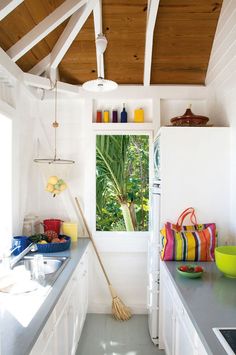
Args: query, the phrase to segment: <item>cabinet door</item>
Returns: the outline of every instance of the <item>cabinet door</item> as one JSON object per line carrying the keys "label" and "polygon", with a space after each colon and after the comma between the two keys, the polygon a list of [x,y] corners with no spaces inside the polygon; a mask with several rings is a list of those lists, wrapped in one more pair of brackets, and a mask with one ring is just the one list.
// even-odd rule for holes
{"label": "cabinet door", "polygon": [[61,313],[55,325],[54,329],[56,344],[56,355],[63,355],[67,354],[69,355],[69,341],[68,336],[67,319],[67,315],[68,305],[67,302]]}
{"label": "cabinet door", "polygon": [[166,283],[161,286],[163,287],[162,292],[162,302],[163,312],[162,310],[163,317],[162,324],[163,328],[162,333],[163,331],[163,340],[165,348],[166,355],[170,355],[174,354],[174,313],[173,302],[170,291]]}
{"label": "cabinet door", "polygon": [[55,355],[56,353],[56,352],[55,335],[53,331],[51,335],[48,340],[45,347],[45,343],[44,346],[44,348],[40,351],[39,355]]}
{"label": "cabinet door", "polygon": [[175,339],[174,348],[175,346],[174,353],[176,355],[197,355],[196,349],[194,345],[194,339],[191,339],[190,335],[182,319],[181,320],[181,315],[177,313],[175,313]]}

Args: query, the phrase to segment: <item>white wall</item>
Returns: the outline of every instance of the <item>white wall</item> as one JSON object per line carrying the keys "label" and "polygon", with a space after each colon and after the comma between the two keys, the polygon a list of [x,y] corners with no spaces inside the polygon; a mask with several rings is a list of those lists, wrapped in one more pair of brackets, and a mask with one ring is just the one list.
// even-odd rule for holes
{"label": "white wall", "polygon": [[223,6],[211,55],[211,57],[206,80],[207,87],[209,91],[208,109],[210,113],[210,115],[215,117],[215,121],[220,125],[229,125],[231,128],[231,161],[231,182],[230,205],[231,216],[230,221],[230,229],[228,237],[228,243],[236,243],[236,170],[236,99],[235,101],[236,93],[236,0],[224,0]]}

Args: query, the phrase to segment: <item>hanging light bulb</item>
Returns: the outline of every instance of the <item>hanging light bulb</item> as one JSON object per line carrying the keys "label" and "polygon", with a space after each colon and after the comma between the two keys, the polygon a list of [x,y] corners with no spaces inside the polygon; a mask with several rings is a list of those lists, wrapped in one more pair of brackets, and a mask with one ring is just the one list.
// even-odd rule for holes
{"label": "hanging light bulb", "polygon": [[101,75],[101,57],[104,52],[105,52],[107,45],[107,40],[105,36],[101,32],[97,37],[95,42],[96,44],[96,48],[98,56],[98,77],[97,79],[88,81],[83,84],[82,87],[84,90],[92,92],[106,92],[114,90],[118,87],[117,83],[111,80],[104,79]]}
{"label": "hanging light bulb", "polygon": [[57,82],[56,80],[55,87],[55,111],[54,109],[55,117],[53,124],[52,122],[52,126],[54,129],[54,156],[51,158],[36,158],[35,157],[34,162],[38,163],[57,164],[73,164],[76,162],[73,160],[57,158],[57,129],[59,126],[59,124],[57,120]]}
{"label": "hanging light bulb", "polygon": [[104,53],[106,49],[107,45],[107,40],[105,36],[101,32],[97,37],[95,42],[97,51],[98,54],[100,55]]}

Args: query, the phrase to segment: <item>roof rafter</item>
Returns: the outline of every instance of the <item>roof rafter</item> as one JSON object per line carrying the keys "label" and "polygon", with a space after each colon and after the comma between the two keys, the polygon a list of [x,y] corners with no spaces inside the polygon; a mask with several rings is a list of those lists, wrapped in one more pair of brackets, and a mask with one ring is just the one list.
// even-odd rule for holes
{"label": "roof rafter", "polygon": [[144,86],[149,86],[150,84],[151,72],[152,59],[153,39],[155,24],[160,0],[149,0],[148,7],[147,17],[146,36],[145,44],[144,65],[144,75],[143,82]]}
{"label": "roof rafter", "polygon": [[[23,76],[25,85],[43,89],[48,90],[52,89],[52,82],[50,79],[31,74],[27,73],[23,73]],[[61,92],[74,94],[78,94],[80,89],[77,85],[74,85],[58,81],[57,86],[58,92]]]}
{"label": "roof rafter", "polygon": [[49,68],[51,59],[51,55],[50,53],[45,57],[33,67],[30,69],[28,73],[36,75],[40,75]]}
{"label": "roof rafter", "polygon": [[[98,0],[98,1],[93,11],[94,19],[95,38],[96,39],[98,35],[98,34],[103,33],[102,24],[102,5],[101,0]],[[103,79],[105,74],[104,65],[104,56],[103,54],[99,55],[96,47],[97,68],[98,77],[99,76],[101,76]]]}
{"label": "roof rafter", "polygon": [[51,60],[50,67],[53,69],[57,68],[62,59],[66,53],[88,18],[98,0],[88,0],[86,5],[79,9],[72,17],[55,45],[51,53]]}
{"label": "roof rafter", "polygon": [[0,21],[16,8],[17,6],[21,4],[24,0],[2,0],[0,3]]}
{"label": "roof rafter", "polygon": [[63,3],[57,8],[49,15],[44,19],[29,32],[24,36],[7,51],[7,53],[13,61],[17,61],[20,58],[34,46],[51,32],[69,17],[87,2],[86,0],[67,0]]}

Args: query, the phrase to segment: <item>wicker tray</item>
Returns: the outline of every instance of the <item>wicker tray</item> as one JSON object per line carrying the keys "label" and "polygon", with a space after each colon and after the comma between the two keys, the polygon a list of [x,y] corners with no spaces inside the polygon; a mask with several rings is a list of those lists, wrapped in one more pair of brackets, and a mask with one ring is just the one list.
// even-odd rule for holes
{"label": "wicker tray", "polygon": [[68,236],[62,235],[59,236],[62,237],[66,239],[66,242],[60,243],[53,243],[41,244],[37,244],[38,252],[41,253],[47,253],[60,252],[66,250],[70,248],[71,240],[72,239]]}

